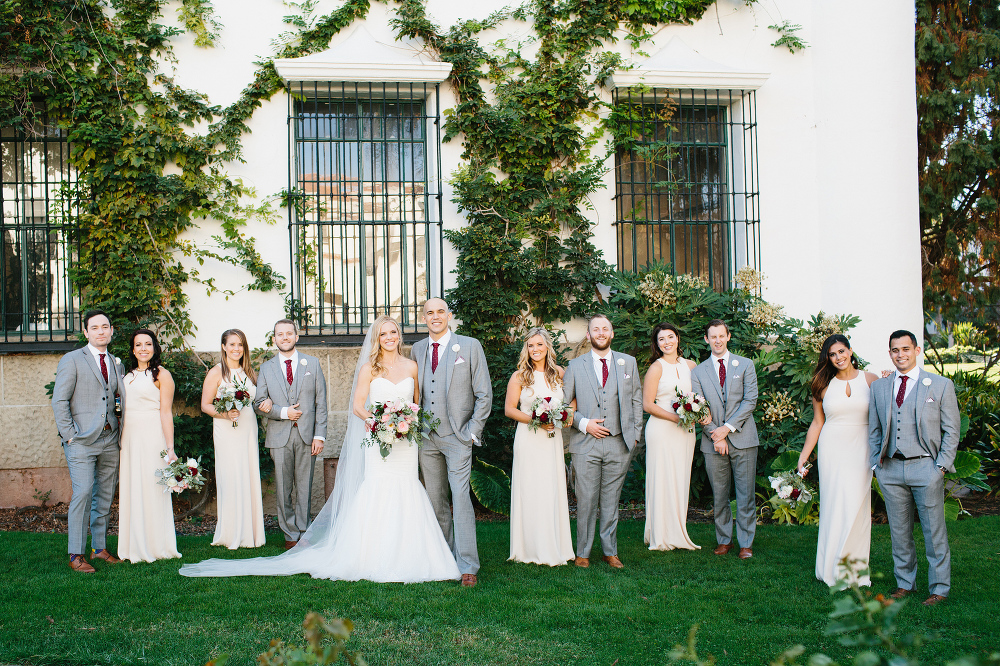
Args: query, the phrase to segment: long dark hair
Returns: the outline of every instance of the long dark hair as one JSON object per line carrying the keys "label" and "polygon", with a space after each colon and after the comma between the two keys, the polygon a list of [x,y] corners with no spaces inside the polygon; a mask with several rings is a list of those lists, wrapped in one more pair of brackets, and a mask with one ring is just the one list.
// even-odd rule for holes
{"label": "long dark hair", "polygon": [[151,373],[153,381],[157,381],[159,372],[161,367],[161,348],[158,342],[156,335],[152,330],[146,329],[138,329],[131,333],[128,352],[128,373],[137,369],[139,364],[138,360],[134,352],[134,344],[135,340],[138,335],[146,335],[150,337],[152,341],[154,352],[150,359],[148,368]]}
{"label": "long dark hair", "polygon": [[680,358],[680,333],[676,326],[668,322],[661,322],[653,328],[651,336],[650,366],[663,356],[662,351],[658,348],[657,339],[659,332],[666,330],[674,332],[678,339],[678,344],[677,353]]}
{"label": "long dark hair", "polygon": [[[837,370],[828,357],[833,344],[841,343],[850,350],[851,346],[847,337],[841,334],[833,334],[824,341],[820,353],[816,369],[810,384],[810,389],[812,396],[817,402],[821,401],[821,394],[828,385],[833,377],[837,374]],[[855,369],[859,369],[859,364],[856,356],[852,354],[851,363]]]}

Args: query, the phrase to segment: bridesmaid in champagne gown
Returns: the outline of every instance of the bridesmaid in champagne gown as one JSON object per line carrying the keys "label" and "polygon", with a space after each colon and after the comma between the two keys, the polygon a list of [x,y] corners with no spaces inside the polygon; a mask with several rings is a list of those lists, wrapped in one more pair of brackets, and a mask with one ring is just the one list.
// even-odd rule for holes
{"label": "bridesmaid in champagne gown", "polygon": [[695,362],[679,357],[679,331],[670,323],[662,323],[653,328],[651,346],[651,365],[644,380],[643,393],[643,409],[650,414],[646,427],[646,517],[644,539],[650,550],[700,549],[690,538],[686,528],[691,472],[695,447],[695,434],[680,426],[672,405],[676,397],[675,388],[691,392],[691,371],[695,366]]}
{"label": "bridesmaid in champagne gown", "polygon": [[549,333],[539,326],[529,331],[522,350],[517,371],[510,377],[505,402],[505,415],[518,422],[513,447],[513,463],[511,489],[510,539],[510,561],[557,566],[575,558],[570,529],[562,433],[550,424],[533,432],[529,428],[533,401],[538,398],[549,398],[552,406],[563,402],[562,378],[565,370],[558,366]]}
{"label": "bridesmaid in champagne gown", "polygon": [[[221,545],[231,549],[263,546],[265,541],[258,449],[258,422],[251,403],[256,391],[256,376],[250,364],[245,335],[239,329],[230,329],[222,334],[222,361],[207,372],[202,394],[202,411],[214,418],[213,432],[217,494],[217,523],[212,545]],[[234,410],[219,414],[212,403],[223,384],[247,390],[251,396],[243,410]],[[266,412],[271,408],[270,400],[265,402],[260,408]]]}
{"label": "bridesmaid in champagne gown", "polygon": [[[123,386],[125,411],[121,439],[118,558],[135,563],[182,557],[177,550],[171,492],[158,483],[155,472],[177,458],[174,452],[172,407],[174,383],[170,373],[160,365],[161,352],[154,331],[139,328],[132,334],[129,357],[131,371],[124,377]],[[167,451],[167,460],[160,456],[162,451]]]}
{"label": "bridesmaid in champagne gown", "polygon": [[872,472],[869,466],[868,421],[870,385],[878,376],[861,370],[846,337],[840,334],[831,336],[824,342],[811,386],[814,414],[798,464],[800,474],[813,449],[818,445],[820,516],[815,572],[816,577],[832,587],[843,575],[863,586],[871,585],[869,575],[858,576],[844,570],[840,563],[843,558],[857,561],[853,568],[867,568],[870,553],[871,511],[871,486]]}

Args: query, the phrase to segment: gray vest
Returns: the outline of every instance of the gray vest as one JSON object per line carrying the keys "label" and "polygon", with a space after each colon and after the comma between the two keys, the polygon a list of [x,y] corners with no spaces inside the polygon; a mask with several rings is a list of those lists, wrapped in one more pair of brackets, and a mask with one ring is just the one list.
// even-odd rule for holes
{"label": "gray vest", "polygon": [[609,354],[607,358],[609,366],[609,375],[605,387],[600,387],[600,382],[598,378],[598,398],[601,414],[597,418],[604,418],[603,426],[609,430],[611,436],[621,435],[621,423],[619,405],[619,394],[613,356]]}
{"label": "gray vest", "polygon": [[421,387],[421,400],[423,404],[423,408],[431,412],[435,418],[440,419],[440,425],[433,431],[442,436],[454,434],[450,423],[447,406],[447,387],[446,382],[447,368],[443,363],[444,349],[439,346],[439,362],[436,373],[432,371],[431,359],[433,347],[428,344],[428,351],[424,359],[423,385]]}
{"label": "gray vest", "polygon": [[115,362],[110,353],[106,353],[105,360],[108,365],[108,381],[104,386],[106,398],[106,423],[112,427],[112,430],[117,430],[120,425],[114,415],[115,403],[115,394],[120,392],[120,388],[118,385],[117,378],[114,366]]}
{"label": "gray vest", "polygon": [[[897,407],[892,410],[889,443],[887,452],[890,457],[897,452],[908,458],[918,457],[926,454],[919,441],[916,423],[916,388],[915,385],[905,398],[901,407]],[[895,399],[893,395],[893,405],[895,408]]]}

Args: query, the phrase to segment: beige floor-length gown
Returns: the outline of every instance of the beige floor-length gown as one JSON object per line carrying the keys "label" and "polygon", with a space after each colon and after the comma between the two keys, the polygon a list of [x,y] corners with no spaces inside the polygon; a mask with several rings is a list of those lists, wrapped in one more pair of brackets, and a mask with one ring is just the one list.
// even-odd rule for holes
{"label": "beige floor-length gown", "polygon": [[[532,433],[527,424],[518,423],[513,446],[510,529],[510,560],[552,566],[562,565],[575,557],[570,528],[562,433],[558,429],[552,438],[542,428]],[[546,383],[544,372],[535,371],[533,386],[521,388],[519,408],[530,415],[532,402],[539,397],[550,397],[553,404],[563,402],[563,387],[550,388]]]}
{"label": "beige floor-length gown", "polygon": [[[863,372],[859,371],[857,377],[848,381],[832,378],[823,398],[824,423],[818,439],[818,458],[820,502],[820,515],[815,576],[832,586],[839,577],[839,562],[844,557],[861,560],[865,563],[869,561],[871,537],[871,488],[872,472],[869,466],[868,419],[870,388]],[[870,577],[864,576],[858,580],[860,585],[870,585]],[[850,385],[850,397],[846,394]]]}
{"label": "beige floor-length gown", "polygon": [[[258,452],[258,422],[251,404],[241,411],[236,428],[229,419],[214,419],[214,441],[218,520],[212,545],[223,545],[230,549],[261,546],[265,544],[265,537]],[[232,371],[231,379],[244,383],[252,398],[256,392],[255,386],[241,370]]]}
{"label": "beige floor-length gown", "polygon": [[118,558],[135,563],[182,557],[177,550],[171,494],[165,486],[159,484],[155,471],[166,467],[166,463],[159,453],[167,448],[160,417],[160,392],[154,383],[151,372],[134,370],[124,377],[123,384],[125,410],[121,437]]}
{"label": "beige floor-length gown", "polygon": [[[644,539],[650,550],[699,549],[691,540],[686,529],[691,472],[695,447],[695,434],[668,420],[650,416],[646,428],[646,517]],[[683,360],[671,365],[660,357],[662,374],[657,387],[656,404],[669,412],[673,412],[672,404],[675,398],[675,388],[679,387],[684,391],[691,391],[691,370]]]}

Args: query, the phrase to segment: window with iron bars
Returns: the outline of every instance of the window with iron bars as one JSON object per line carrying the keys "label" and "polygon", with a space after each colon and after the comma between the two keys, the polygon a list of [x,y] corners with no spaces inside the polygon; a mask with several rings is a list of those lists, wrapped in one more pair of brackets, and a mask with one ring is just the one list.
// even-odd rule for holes
{"label": "window with iron bars", "polygon": [[442,280],[440,256],[441,218],[438,87],[433,84],[300,83],[292,87],[291,128],[293,137],[291,231],[293,294],[304,335],[359,335],[379,316],[387,313],[401,322],[404,332],[415,333],[421,322],[419,307],[430,295],[439,293]]}
{"label": "window with iron bars", "polygon": [[0,320],[3,332],[2,343],[23,346],[42,346],[76,340],[79,299],[69,277],[69,269],[77,254],[70,237],[71,223],[76,207],[68,193],[76,184],[76,173],[69,160],[69,145],[62,131],[39,122],[29,133],[13,126],[0,129],[0,263]]}
{"label": "window with iron bars", "polygon": [[619,138],[615,164],[618,265],[621,270],[636,271],[652,262],[670,263],[675,273],[704,277],[715,290],[729,289],[736,270],[745,265],[759,269],[759,199],[756,154],[756,111],[753,91],[646,88],[616,90],[613,99],[623,141]]}

